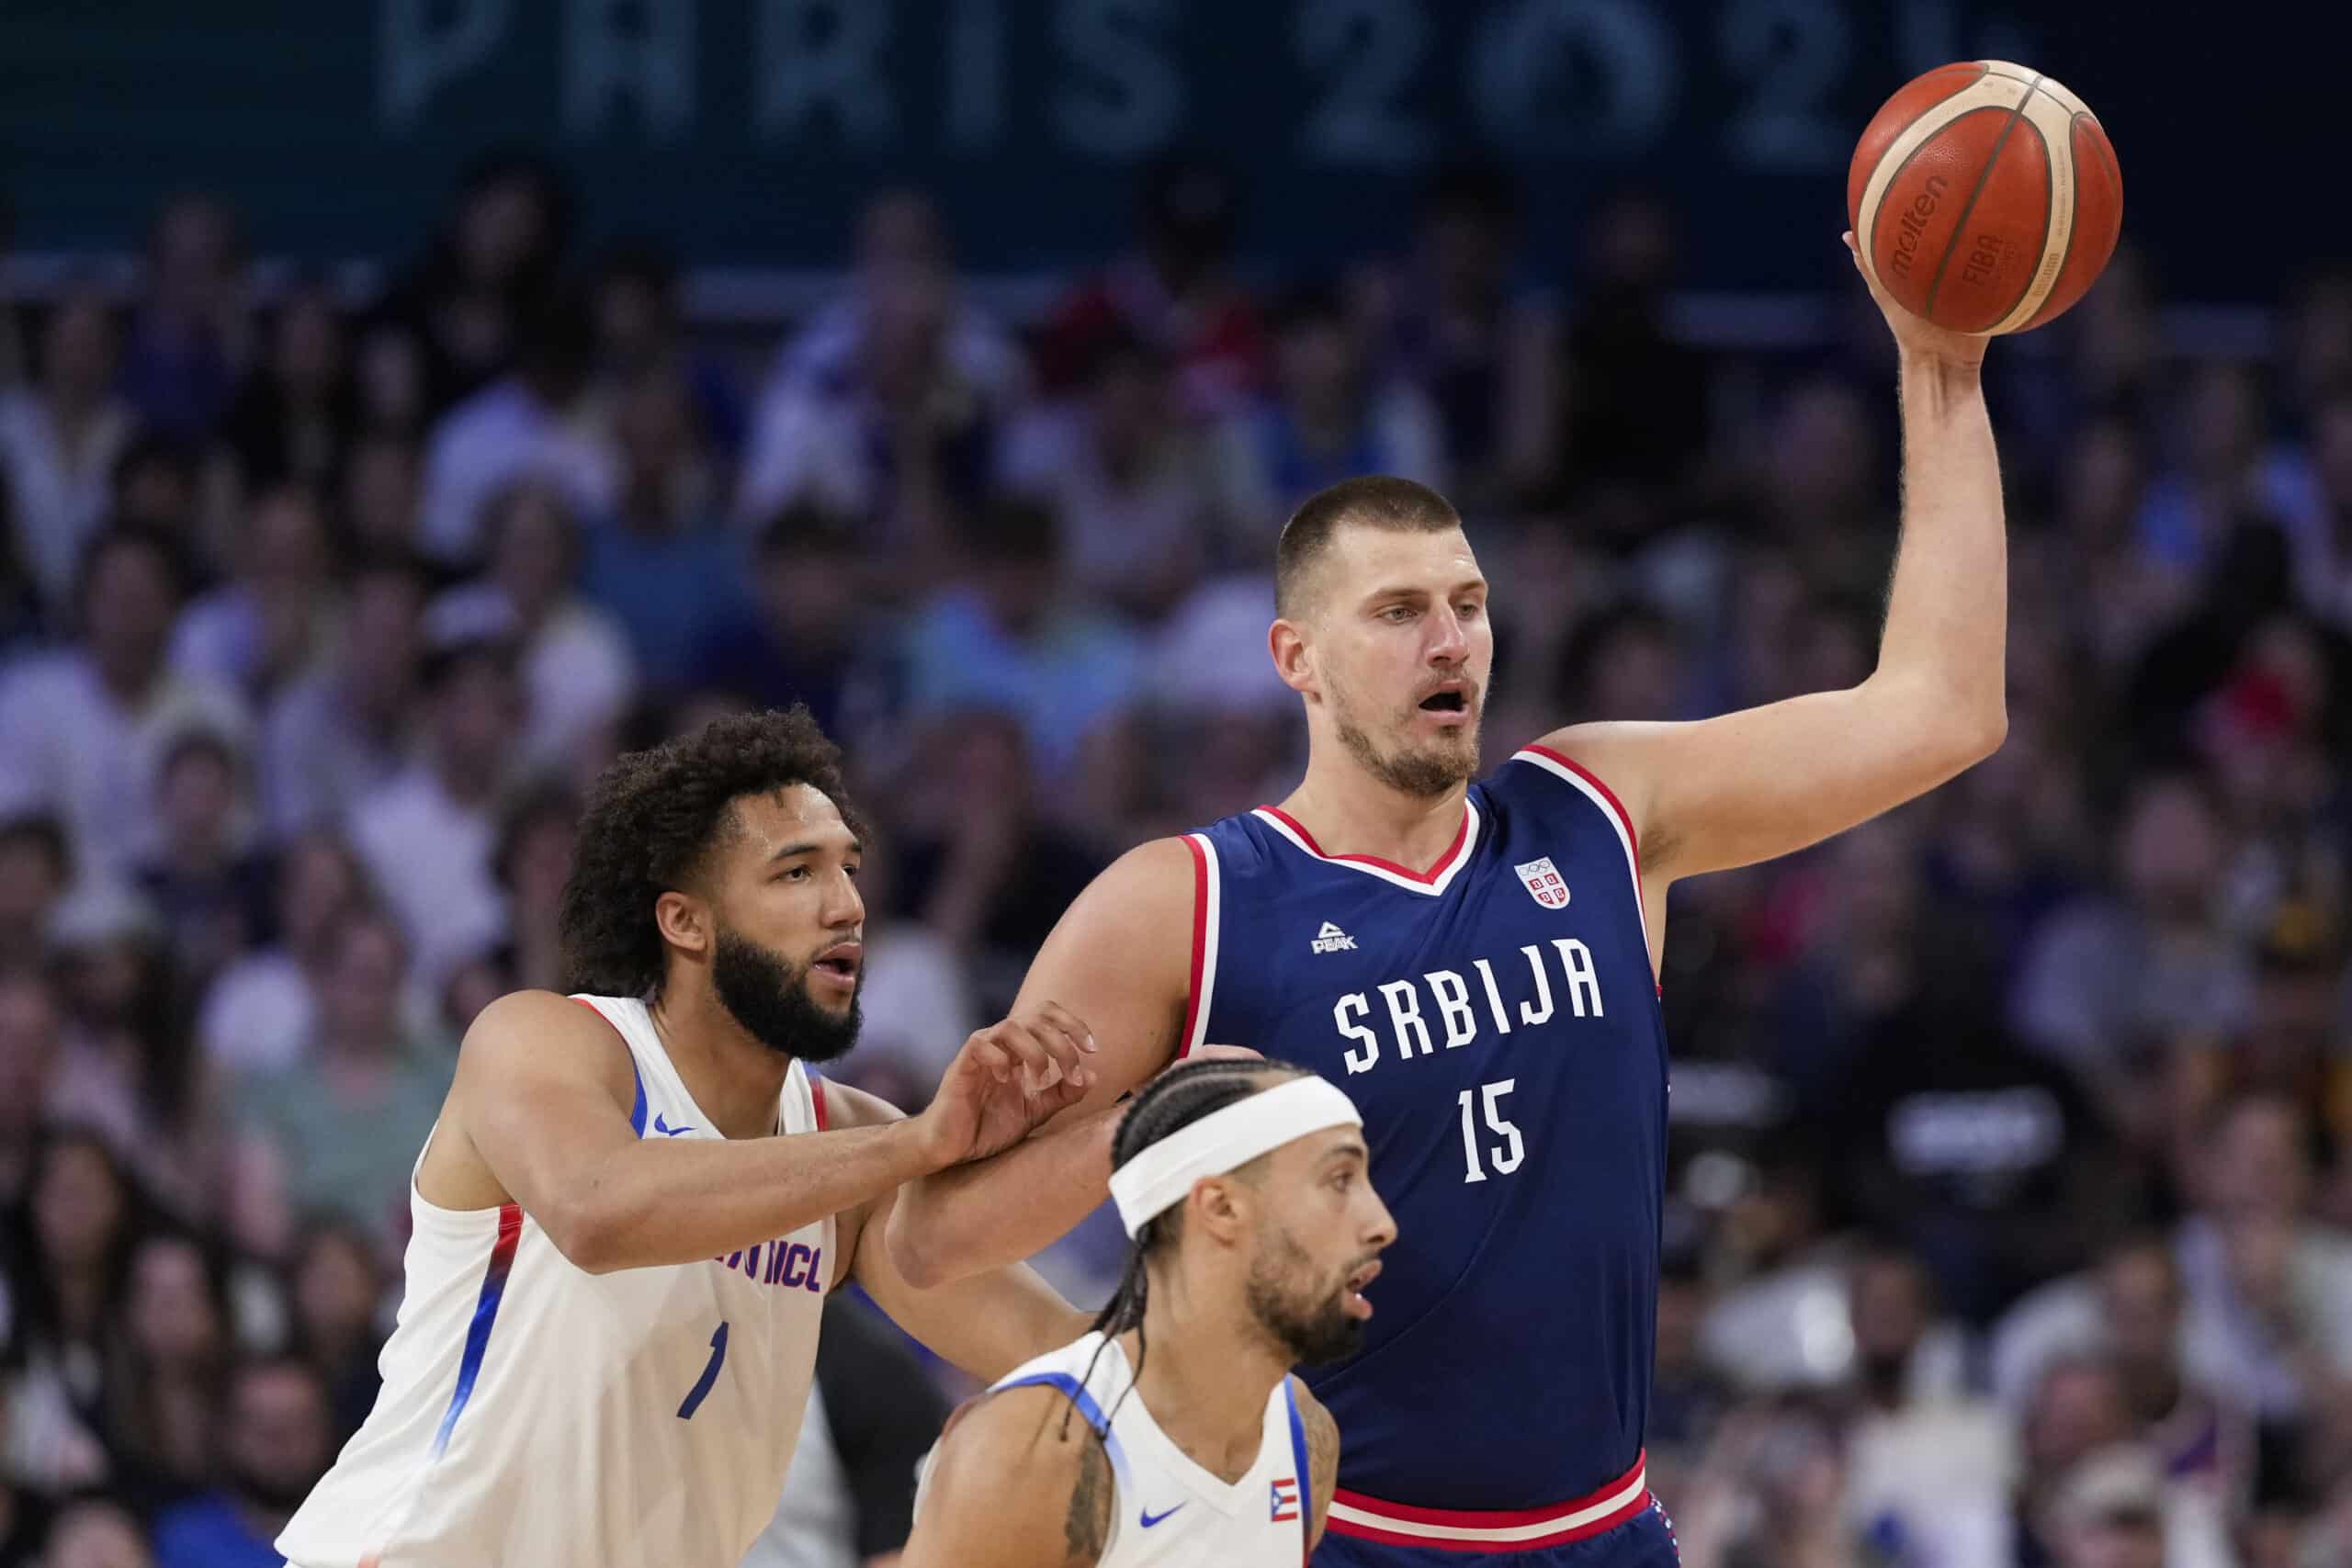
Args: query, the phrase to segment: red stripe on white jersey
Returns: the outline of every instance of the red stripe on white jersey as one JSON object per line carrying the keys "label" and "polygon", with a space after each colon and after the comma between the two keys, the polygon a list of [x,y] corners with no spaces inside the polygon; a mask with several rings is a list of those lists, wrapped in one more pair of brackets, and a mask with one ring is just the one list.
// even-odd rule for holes
{"label": "red stripe on white jersey", "polygon": [[1516,1510],[1447,1510],[1392,1503],[1340,1489],[1335,1491],[1326,1526],[1332,1533],[1391,1544],[1477,1553],[1522,1551],[1567,1543],[1598,1535],[1636,1517],[1650,1503],[1644,1460],[1638,1458],[1630,1472],[1586,1497],[1538,1508]]}
{"label": "red stripe on white jersey", "polygon": [[828,1131],[828,1120],[823,1078],[812,1073],[808,1073],[807,1077],[811,1098],[815,1128],[819,1132]]}

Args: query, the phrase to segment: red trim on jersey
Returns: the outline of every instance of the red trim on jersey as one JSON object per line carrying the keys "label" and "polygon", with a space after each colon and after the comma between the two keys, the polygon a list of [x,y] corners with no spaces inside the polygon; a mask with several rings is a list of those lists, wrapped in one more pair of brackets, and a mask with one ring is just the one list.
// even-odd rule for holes
{"label": "red trim on jersey", "polygon": [[[1638,1516],[1653,1500],[1643,1480],[1645,1455],[1622,1476],[1583,1497],[1538,1508],[1513,1510],[1452,1510],[1397,1504],[1335,1488],[1332,1510],[1325,1524],[1328,1531],[1350,1537],[1437,1551],[1489,1553],[1523,1551],[1579,1540],[1601,1534]],[[1461,1531],[1512,1531],[1507,1538],[1485,1540],[1453,1538],[1397,1529],[1340,1516],[1340,1507],[1405,1524],[1436,1526]],[[1634,1490],[1629,1498],[1606,1513],[1574,1523],[1566,1522],[1605,1505],[1630,1487]],[[1564,1521],[1556,1530],[1521,1533],[1527,1528],[1556,1520]]]}
{"label": "red trim on jersey", "polygon": [[1373,856],[1353,854],[1335,855],[1324,851],[1306,829],[1295,819],[1276,807],[1265,806],[1259,808],[1276,818],[1295,832],[1309,852],[1323,860],[1361,863],[1389,872],[1423,885],[1433,885],[1462,851],[1466,840],[1471,817],[1465,805],[1462,824],[1450,846],[1426,872],[1418,872],[1393,862]]}
{"label": "red trim on jersey", "polygon": [[1632,846],[1636,868],[1639,864],[1638,833],[1629,812],[1605,782],[1589,769],[1566,755],[1541,744],[1530,744],[1522,750],[1537,753],[1572,771],[1597,790],[1610,806],[1626,832],[1628,842]]}
{"label": "red trim on jersey", "polygon": [[823,1132],[828,1130],[828,1120],[824,1089],[824,1080],[817,1075],[808,1073],[807,1077],[811,1096],[816,1131]]}
{"label": "red trim on jersey", "polygon": [[1194,837],[1188,835],[1182,840],[1193,861],[1194,891],[1190,954],[1187,1006],[1175,1059],[1184,1060],[1192,1046],[1204,986],[1210,890],[1205,850]]}

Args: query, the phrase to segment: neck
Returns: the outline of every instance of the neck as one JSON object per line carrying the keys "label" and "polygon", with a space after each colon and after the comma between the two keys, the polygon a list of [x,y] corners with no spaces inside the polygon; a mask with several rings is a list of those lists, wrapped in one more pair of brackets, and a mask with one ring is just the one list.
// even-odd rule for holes
{"label": "neck", "polygon": [[1263,1416],[1269,1397],[1289,1371],[1291,1356],[1270,1337],[1233,1291],[1194,1292],[1171,1269],[1159,1272],[1151,1283],[1144,1327],[1118,1337],[1131,1366],[1142,1361],[1136,1392],[1162,1432],[1204,1469],[1228,1484],[1238,1481],[1255,1462],[1262,1441]]}
{"label": "neck", "polygon": [[673,964],[661,997],[650,1008],[653,1022],[673,1065],[695,1102],[715,1120],[720,1133],[732,1139],[768,1136],[775,1129],[778,1100],[792,1059],[750,1035],[718,1000],[702,968],[684,969]]}
{"label": "neck", "polygon": [[1463,829],[1466,780],[1432,797],[1408,794],[1375,780],[1351,761],[1332,758],[1334,743],[1314,745],[1306,777],[1280,807],[1303,825],[1327,855],[1368,855],[1423,872],[1448,851]]}

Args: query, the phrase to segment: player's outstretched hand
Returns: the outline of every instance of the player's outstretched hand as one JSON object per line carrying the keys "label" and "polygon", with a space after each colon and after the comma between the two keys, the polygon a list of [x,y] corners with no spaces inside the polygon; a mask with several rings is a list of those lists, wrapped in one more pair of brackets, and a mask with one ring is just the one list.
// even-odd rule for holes
{"label": "player's outstretched hand", "polygon": [[1902,353],[1916,359],[1936,360],[1971,368],[1981,366],[1990,338],[1986,335],[1963,333],[1936,325],[1892,299],[1864,265],[1850,230],[1841,236],[1856,268],[1887,321]]}
{"label": "player's outstretched hand", "polygon": [[971,1034],[949,1066],[931,1104],[919,1118],[926,1154],[933,1168],[986,1157],[1013,1145],[1050,1117],[1082,1099],[1096,1078],[1084,1059],[1096,1049],[1088,1027],[1067,1009],[1050,1001]]}

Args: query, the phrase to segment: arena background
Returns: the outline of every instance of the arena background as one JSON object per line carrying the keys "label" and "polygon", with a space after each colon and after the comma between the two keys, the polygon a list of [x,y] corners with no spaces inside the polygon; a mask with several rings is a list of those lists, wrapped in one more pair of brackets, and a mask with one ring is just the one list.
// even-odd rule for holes
{"label": "arena background", "polygon": [[[1693,716],[1857,678],[1867,670],[1895,520],[1891,353],[1838,244],[1847,153],[1877,103],[1922,68],[1991,54],[2050,71],[2098,110],[2125,175],[2125,248],[2072,316],[1991,352],[2013,547],[2010,738],[2000,755],[1922,803],[1796,858],[1677,888],[1663,983],[1679,1067],[1652,1470],[1693,1565],[2317,1564],[2352,1561],[2352,1128],[2343,760],[2352,691],[2352,239],[2291,126],[2325,118],[2340,25],[2286,7],[1835,0],[383,0],[348,6],[12,6],[0,74],[0,1563],[242,1565],[365,1411],[399,1279],[403,1181],[472,1011],[505,987],[554,983],[552,909],[582,788],[610,756],[735,706],[805,699],[842,739],[877,823],[867,1038],[844,1074],[912,1109],[1084,880],[1130,842],[1282,795],[1298,764],[1295,707],[1263,668],[1269,546],[1288,502],[1350,471],[1407,471],[1458,498],[1500,596],[1493,755],[1569,716]],[[762,1563],[887,1562],[908,1473],[955,1379],[856,1320]],[[1107,1292],[1122,1238],[1102,1214],[1037,1262],[1076,1301]]]}

